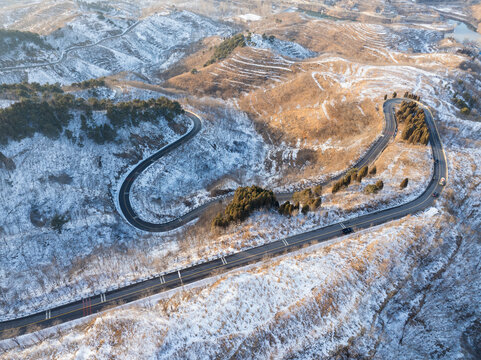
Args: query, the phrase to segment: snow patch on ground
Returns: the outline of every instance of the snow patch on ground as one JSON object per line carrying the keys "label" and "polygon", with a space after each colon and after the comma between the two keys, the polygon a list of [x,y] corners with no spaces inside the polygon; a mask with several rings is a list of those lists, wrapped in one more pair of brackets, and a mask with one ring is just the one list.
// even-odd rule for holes
{"label": "snow patch on ground", "polygon": [[[478,274],[481,249],[478,236],[481,224],[479,189],[481,176],[480,150],[472,140],[479,138],[481,128],[480,124],[459,120],[441,102],[436,108],[440,123],[453,131],[444,132],[442,137],[447,152],[451,177],[437,205],[420,214],[348,237],[327,247],[319,245],[224,275],[193,288],[186,288],[122,309],[112,310],[59,333],[51,330],[18,340],[21,346],[11,340],[0,343],[4,351],[0,358],[10,360],[51,356],[73,357],[94,352],[99,359],[114,356],[119,359],[182,358],[287,358],[304,359],[316,357],[370,356],[375,348],[375,358],[468,358],[479,351],[480,304],[481,284]],[[257,218],[268,230],[273,224],[265,223],[265,218]],[[293,223],[286,225],[286,232],[293,228]]]}
{"label": "snow patch on ground", "polygon": [[14,103],[16,102],[12,100],[10,100],[0,99],[0,109],[6,108],[10,106]]}
{"label": "snow patch on ground", "polygon": [[[367,321],[373,317],[377,306],[402,280],[415,262],[416,256],[408,252],[413,239],[414,225],[432,221],[421,216],[409,225],[393,225],[381,230],[323,248],[285,257],[255,266],[248,271],[242,270],[223,276],[214,283],[189,290],[178,291],[166,299],[120,310],[114,310],[97,317],[86,330],[80,326],[69,331],[70,335],[62,340],[56,335],[28,347],[28,353],[34,356],[42,349],[48,353],[54,349],[57,354],[94,353],[101,359],[110,356],[126,359],[133,355],[133,348],[137,359],[157,358],[162,359],[182,358],[197,359],[221,357],[229,358],[236,354],[242,358],[283,358],[294,355],[302,349],[317,344],[317,355],[325,356],[340,344],[347,344],[349,338],[360,329],[356,324]],[[386,270],[384,265],[396,253],[401,261]],[[14,359],[21,358],[26,350],[16,352],[6,351],[4,356]],[[423,248],[429,248],[434,242],[433,235],[428,234]],[[148,346],[137,347],[144,337],[149,338]],[[121,336],[114,342],[116,329],[121,329]],[[273,342],[265,341],[270,336]]]}
{"label": "snow patch on ground", "polygon": [[241,15],[238,17],[245,21],[258,21],[262,19],[262,16],[261,16],[254,14],[243,14],[245,15]]}
{"label": "snow patch on ground", "polygon": [[261,35],[257,34],[253,34],[251,42],[253,47],[263,49],[269,49],[275,53],[284,56],[294,59],[300,60],[315,57],[317,53],[305,48],[301,45],[294,42],[286,41],[275,38],[271,40],[267,39],[263,39]]}

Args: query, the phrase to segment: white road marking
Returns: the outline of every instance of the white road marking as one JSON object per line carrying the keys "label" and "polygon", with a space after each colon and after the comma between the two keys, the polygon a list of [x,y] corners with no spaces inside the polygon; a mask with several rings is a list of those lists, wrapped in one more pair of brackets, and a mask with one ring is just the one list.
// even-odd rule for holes
{"label": "white road marking", "polygon": [[223,257],[221,257],[222,262],[225,266],[227,263],[227,262],[225,258]]}
{"label": "white road marking", "polygon": [[51,317],[51,310],[47,310],[46,312],[46,316],[45,319],[50,319]]}
{"label": "white road marking", "polygon": [[165,283],[165,279],[163,275],[159,277],[159,280],[161,284],[164,284]]}
{"label": "white road marking", "polygon": [[282,241],[286,247],[287,246],[289,245],[287,241],[288,240],[282,239]]}
{"label": "white road marking", "polygon": [[100,295],[100,299],[101,303],[106,302],[106,297],[105,293],[101,293]]}
{"label": "white road marking", "polygon": [[340,223],[342,229],[345,229],[347,227],[342,223]]}

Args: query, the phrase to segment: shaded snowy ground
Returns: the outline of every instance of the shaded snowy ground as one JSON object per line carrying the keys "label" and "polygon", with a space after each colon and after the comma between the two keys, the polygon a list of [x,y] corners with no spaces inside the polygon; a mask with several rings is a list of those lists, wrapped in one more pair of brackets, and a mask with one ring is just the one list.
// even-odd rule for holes
{"label": "shaded snowy ground", "polygon": [[252,34],[252,46],[262,49],[269,49],[276,53],[280,55],[299,60],[311,58],[317,55],[316,53],[310,50],[305,48],[299,44],[294,42],[289,41],[285,41],[274,38],[271,40],[267,39],[263,39],[260,34]]}

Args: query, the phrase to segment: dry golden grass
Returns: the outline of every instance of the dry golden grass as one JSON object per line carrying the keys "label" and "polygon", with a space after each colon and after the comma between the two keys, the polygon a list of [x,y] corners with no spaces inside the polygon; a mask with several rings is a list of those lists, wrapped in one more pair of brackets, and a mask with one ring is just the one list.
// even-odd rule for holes
{"label": "dry golden grass", "polygon": [[[394,141],[388,145],[373,165],[376,166],[376,175],[369,175],[361,183],[355,182],[345,189],[333,194],[326,192],[323,198],[323,206],[328,207],[332,206],[343,209],[347,213],[358,211],[362,208],[365,210],[374,209],[384,204],[388,203],[388,199],[382,199],[382,194],[388,186],[400,197],[403,193],[407,194],[412,191],[413,182],[421,182],[430,176],[431,160],[429,156],[430,150],[429,146],[409,144],[401,139],[401,132],[399,131]],[[380,179],[383,180],[385,189],[381,190],[377,196],[379,198],[373,203],[373,195],[368,195],[363,193],[364,184],[368,178],[371,183]],[[408,188],[400,190],[400,184],[404,178],[409,178]]]}
{"label": "dry golden grass", "polygon": [[[459,65],[460,57],[455,55],[439,56],[435,54],[419,57],[406,54],[396,54],[391,57],[383,47],[383,28],[378,25],[332,22],[308,19],[296,13],[285,13],[265,18],[263,21],[251,23],[249,29],[256,33],[265,33],[285,40],[296,41],[313,50],[331,55],[322,55],[317,58],[286,65],[286,72],[264,67],[277,61],[271,52],[247,48],[238,49],[226,60],[200,69],[198,74],[185,73],[167,80],[166,85],[175,90],[202,96],[211,96],[225,99],[236,98],[240,109],[248,113],[251,119],[255,120],[258,132],[263,135],[266,141],[275,145],[284,143],[301,149],[294,160],[286,160],[282,150],[273,153],[266,163],[268,167],[276,163],[277,171],[285,173],[284,180],[285,184],[325,174],[341,171],[362,154],[381,131],[384,116],[379,109],[384,91],[391,92],[390,84],[380,79],[386,76],[392,79],[400,74],[390,75],[391,70],[374,65],[390,63],[394,65],[408,64],[426,68],[453,67]],[[379,99],[364,95],[366,89],[378,88]],[[267,71],[267,75],[252,76],[255,70]],[[331,146],[323,146],[329,139]],[[335,57],[340,54],[345,60]],[[277,81],[273,81],[272,77],[278,77]]]}
{"label": "dry golden grass", "polygon": [[45,1],[34,5],[30,4],[26,5],[21,4],[16,4],[9,7],[5,10],[5,14],[9,10],[17,9],[21,12],[25,11],[23,15],[8,28],[23,31],[29,31],[41,34],[46,35],[56,30],[75,18],[78,14],[74,13],[77,7],[73,2],[61,2]]}
{"label": "dry golden grass", "polygon": [[189,55],[184,58],[172,66],[161,74],[161,79],[169,79],[184,74],[189,74],[194,69],[198,70],[202,69],[204,63],[212,57],[216,46],[223,40],[218,36],[211,36],[203,39],[189,46],[189,47],[186,51]]}
{"label": "dry golden grass", "polygon": [[[332,137],[337,138],[344,136],[356,136],[367,130],[380,130],[377,123],[381,120],[374,104],[369,101],[360,102],[357,98],[356,94],[352,94],[352,89],[343,89],[337,84],[322,84],[324,90],[319,89],[311,75],[315,76],[318,82],[323,83],[314,73],[300,73],[295,79],[267,90],[254,91],[240,101],[241,108],[254,116],[256,115],[265,121],[273,133],[281,135],[276,142],[286,141],[290,143],[299,141],[298,139],[317,142],[322,142]],[[363,110],[358,109],[359,104]],[[344,97],[345,101],[340,101]]]}
{"label": "dry golden grass", "polygon": [[[329,52],[316,58],[284,65],[287,70],[270,69],[265,67],[278,61],[271,52],[248,48],[237,49],[227,60],[199,69],[199,74],[185,73],[167,80],[166,85],[172,89],[200,96],[211,96],[226,99],[237,98],[240,109],[246,112],[256,123],[258,131],[267,142],[277,145],[284,143],[302,149],[294,160],[286,160],[282,151],[273,154],[266,162],[268,167],[276,163],[278,171],[285,172],[284,182],[288,183],[324,174],[341,171],[358,158],[381,131],[384,116],[377,108],[381,103],[382,92],[391,90],[385,81],[374,79],[392,75],[383,67],[378,68],[374,65],[390,63],[394,65],[407,64],[422,67],[456,67],[461,59],[457,55],[438,56],[434,54],[421,57],[397,54],[390,56],[384,48],[383,28],[378,25],[326,21],[306,18],[297,13],[283,13],[250,24],[249,31],[275,36],[284,40],[295,41],[322,54]],[[378,88],[379,100],[364,96],[365,89]],[[195,65],[196,54],[189,63]],[[332,146],[323,146],[329,139]],[[340,54],[345,60],[335,57]]]}
{"label": "dry golden grass", "polygon": [[[376,103],[367,99],[359,100],[363,87],[359,86],[345,88],[341,82],[332,81],[327,76],[324,80],[316,71],[299,72],[296,77],[289,81],[267,89],[254,91],[239,100],[239,107],[245,111],[256,121],[258,130],[266,140],[276,145],[286,143],[292,146],[299,145],[301,149],[295,161],[289,164],[289,169],[284,179],[286,183],[319,175],[321,171],[325,174],[338,172],[346,168],[362,154],[383,129],[383,114],[376,107]],[[323,144],[329,141],[331,145],[323,148]],[[316,66],[305,66],[310,70]],[[283,155],[279,154],[278,164]],[[316,81],[321,85],[322,89],[317,86]],[[298,170],[302,166],[302,173]]]}
{"label": "dry golden grass", "polygon": [[[202,54],[198,52],[185,61],[189,66],[189,71],[179,75],[171,78],[164,83],[164,86],[168,88],[180,89],[190,94],[201,96],[211,96],[226,99],[237,97],[244,93],[248,92],[257,87],[265,86],[272,81],[271,77],[288,76],[290,71],[273,68],[266,69],[262,66],[278,65],[272,53],[267,51],[257,52],[250,47],[236,49],[229,58],[223,61],[212,64],[206,67],[203,66],[211,54],[213,50],[209,50]],[[190,71],[193,67],[197,69],[199,73],[193,74]]]}
{"label": "dry golden grass", "polygon": [[395,174],[401,174],[405,177],[410,178],[422,176],[428,176],[430,167],[429,160],[423,160],[426,153],[430,151],[429,145],[414,144],[410,144],[406,141],[402,140],[402,132],[404,129],[404,124],[398,124],[399,129],[393,143],[388,146],[375,162],[378,174],[386,171]]}
{"label": "dry golden grass", "polygon": [[[244,93],[253,91],[256,87],[270,85],[273,77],[283,78],[283,83],[297,76],[299,63],[290,66],[290,72],[272,68],[267,69],[261,65],[274,65],[278,60],[268,51],[261,51],[248,48],[236,49],[230,57],[222,62],[213,64],[204,69],[203,65],[212,51],[210,47],[217,42],[212,40],[205,47],[189,57],[183,62],[185,66],[184,73],[180,75],[171,77],[165,82],[164,86],[175,89],[180,89],[190,94],[214,96],[226,99],[239,96]],[[337,55],[360,62],[374,64],[394,63],[393,59],[385,54],[380,56],[379,51],[371,48],[381,49],[381,53],[385,51],[384,37],[379,27],[354,23],[345,23],[329,22],[306,18],[297,13],[285,13],[267,17],[262,21],[250,23],[249,30],[255,33],[273,35],[282,40],[293,41],[321,54],[327,53]],[[248,58],[257,65],[243,64],[235,61],[240,58]],[[198,74],[189,73],[192,68],[199,70]],[[259,72],[257,76],[252,76],[255,71]],[[266,76],[261,73],[267,71]]]}
{"label": "dry golden grass", "polygon": [[[481,4],[477,4],[472,6],[472,14],[475,19],[480,23],[480,28],[481,26]],[[478,26],[478,31],[480,31],[480,29]]]}
{"label": "dry golden grass", "polygon": [[[265,33],[268,35],[273,35],[280,39],[290,41],[294,41],[305,47],[322,54],[328,53],[333,54],[340,55],[346,58],[369,63],[384,63],[393,61],[365,48],[365,46],[373,47],[372,41],[383,42],[383,35],[378,32],[377,28],[373,28],[368,24],[351,23],[327,21],[307,18],[298,13],[287,13],[268,18],[261,22],[255,23],[250,30],[257,33]],[[278,17],[283,23],[275,22]]]}

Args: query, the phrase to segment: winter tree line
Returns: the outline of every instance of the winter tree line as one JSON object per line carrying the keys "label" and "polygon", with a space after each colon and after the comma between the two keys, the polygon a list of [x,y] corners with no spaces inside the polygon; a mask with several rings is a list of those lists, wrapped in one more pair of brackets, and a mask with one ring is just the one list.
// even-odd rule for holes
{"label": "winter tree line", "polygon": [[[7,144],[10,140],[19,141],[38,133],[54,139],[59,137],[64,132],[67,137],[71,138],[72,134],[67,128],[74,117],[72,112],[77,111],[81,113],[81,129],[87,137],[99,144],[114,141],[117,135],[117,130],[122,127],[137,126],[142,122],[156,122],[162,117],[171,122],[174,117],[185,112],[177,101],[172,101],[164,97],[146,100],[136,100],[115,103],[111,100],[91,98],[87,100],[64,93],[58,85],[17,84],[13,85],[0,85],[0,93],[4,92],[18,95],[20,100],[9,107],[0,110],[0,144]],[[98,126],[93,118],[93,111],[105,111],[109,122]]]}

